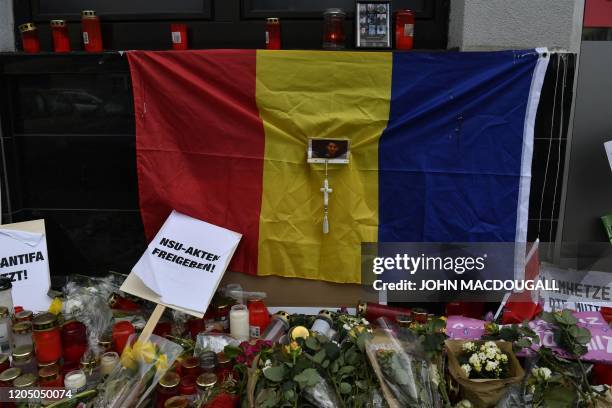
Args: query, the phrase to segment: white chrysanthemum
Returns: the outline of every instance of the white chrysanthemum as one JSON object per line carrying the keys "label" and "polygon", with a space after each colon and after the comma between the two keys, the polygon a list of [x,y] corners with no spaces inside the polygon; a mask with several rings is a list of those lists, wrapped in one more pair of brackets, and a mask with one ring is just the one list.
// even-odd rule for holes
{"label": "white chrysanthemum", "polygon": [[479,372],[481,372],[482,368],[482,366],[480,362],[476,363],[478,364],[473,364],[473,367],[474,371]]}
{"label": "white chrysanthemum", "polygon": [[474,351],[475,347],[475,344],[472,342],[467,342],[462,345],[462,347],[463,351],[470,352]]}
{"label": "white chrysanthemum", "polygon": [[351,329],[350,325],[346,323],[343,325],[343,329],[347,330],[348,331],[352,330]]}
{"label": "white chrysanthemum", "polygon": [[468,400],[461,400],[456,406],[455,404],[455,408],[473,408],[473,407],[472,403]]}
{"label": "white chrysanthemum", "polygon": [[478,355],[479,354],[475,353],[471,355],[468,361],[472,365],[480,364],[480,360]]}
{"label": "white chrysanthemum", "polygon": [[471,373],[472,367],[468,364],[464,364],[460,366],[468,377],[469,377],[470,373]]}
{"label": "white chrysanthemum", "polygon": [[494,343],[496,342],[490,341],[488,341],[484,343],[484,347],[488,349],[498,349],[498,346]]}
{"label": "white chrysanthemum", "polygon": [[530,394],[534,394],[535,392],[535,384],[534,386],[533,384],[528,386],[528,393]]}
{"label": "white chrysanthemum", "polygon": [[540,372],[541,376],[544,380],[548,380],[550,378],[551,374],[552,373],[550,369],[546,367],[542,367],[541,369],[540,367]]}
{"label": "white chrysanthemum", "polygon": [[488,371],[492,371],[496,370],[499,364],[497,361],[489,361],[486,363],[485,370]]}
{"label": "white chrysanthemum", "polygon": [[497,359],[495,358],[499,355],[495,349],[489,348],[490,349],[486,349],[485,354],[487,358],[487,359],[492,360]]}
{"label": "white chrysanthemum", "polygon": [[508,361],[508,356],[505,354],[501,354],[498,356],[500,356],[499,360],[503,363],[507,363]]}
{"label": "white chrysanthemum", "polygon": [[483,362],[487,361],[487,357],[485,353],[484,352],[480,352],[479,351],[478,356],[481,362]]}

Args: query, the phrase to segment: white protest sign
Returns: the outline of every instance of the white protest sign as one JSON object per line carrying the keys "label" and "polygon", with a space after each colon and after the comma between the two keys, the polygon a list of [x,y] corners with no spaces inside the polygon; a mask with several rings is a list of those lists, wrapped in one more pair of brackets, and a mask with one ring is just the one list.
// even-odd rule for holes
{"label": "white protest sign", "polygon": [[38,311],[48,310],[51,300],[47,295],[50,285],[50,280],[44,220],[35,220],[26,222],[2,225],[0,227],[0,275],[12,279],[12,289],[13,305],[20,306],[27,310]]}
{"label": "white protest sign", "polygon": [[607,156],[611,169],[612,171],[612,140],[607,142],[606,143],[605,141],[604,146]]}
{"label": "white protest sign", "polygon": [[593,311],[597,311],[603,306],[608,306],[612,305],[612,273],[608,272],[590,271],[581,271],[569,269],[564,269],[542,262],[540,272],[541,279],[548,280],[555,280],[558,291],[541,291],[545,311],[555,311],[565,309],[571,309],[578,312]]}
{"label": "white protest sign", "polygon": [[[151,291],[159,296],[159,303],[200,316],[207,308],[230,261],[242,236],[240,234],[173,211],[132,270],[133,274]],[[125,282],[121,289],[124,290]],[[127,292],[132,293],[128,288]]]}

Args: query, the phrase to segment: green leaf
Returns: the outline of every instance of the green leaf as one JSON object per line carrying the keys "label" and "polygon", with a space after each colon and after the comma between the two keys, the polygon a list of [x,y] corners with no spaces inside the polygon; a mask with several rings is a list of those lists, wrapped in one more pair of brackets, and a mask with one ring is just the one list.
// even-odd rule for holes
{"label": "green leaf", "polygon": [[577,394],[570,388],[558,386],[547,388],[543,396],[544,404],[542,404],[546,407],[565,408],[570,408],[574,406],[574,400]]}
{"label": "green leaf", "polygon": [[575,325],[578,321],[573,315],[571,311],[567,309],[565,309],[559,314],[554,314],[555,319],[557,323],[564,325]]}
{"label": "green leaf", "polygon": [[541,315],[542,320],[550,324],[555,324],[556,322],[556,318],[555,318],[553,313],[547,312],[543,312]]}
{"label": "green leaf", "polygon": [[270,388],[263,388],[258,394],[256,398],[256,406],[263,408],[272,408],[278,405],[279,401],[279,396],[275,390]]}
{"label": "green leaf", "polygon": [[520,338],[517,342],[516,340],[516,345],[522,349],[524,348],[528,348],[530,347],[532,342],[531,341],[529,338]]}
{"label": "green leaf", "polygon": [[571,326],[568,330],[569,334],[573,337],[577,343],[584,345],[590,342],[591,340],[591,335],[590,331],[584,328],[576,326]]}
{"label": "green leaf", "polygon": [[330,364],[330,360],[326,359],[321,365],[322,367],[326,369],[328,368]]}
{"label": "green leaf", "polygon": [[352,391],[352,387],[349,383],[343,382],[342,381],[339,385],[339,387],[340,393],[345,394],[350,394]]}
{"label": "green leaf", "polygon": [[366,390],[367,389],[367,385],[366,381],[360,380],[356,380],[355,383],[356,387],[362,390]]}
{"label": "green leaf", "polygon": [[312,359],[315,363],[320,364],[322,363],[326,356],[326,354],[325,350],[321,350],[315,354],[312,358]]}
{"label": "green leaf", "polygon": [[329,359],[333,360],[337,359],[340,354],[340,348],[335,343],[329,342],[325,344],[324,343],[323,348],[327,356],[329,357]]}
{"label": "green leaf", "polygon": [[320,349],[321,347],[318,341],[313,337],[308,337],[305,341],[305,346],[309,349],[315,351],[321,350]]}
{"label": "green leaf", "polygon": [[240,348],[232,345],[226,345],[224,348],[224,355],[229,358],[232,359],[236,358],[242,351]]}
{"label": "green leaf", "polygon": [[330,368],[331,370],[334,374],[338,372],[339,368],[339,364],[338,360],[336,360],[332,362]]}
{"label": "green leaf", "polygon": [[343,366],[338,372],[339,375],[345,375],[353,373],[355,371],[355,367],[350,365],[348,366]]}
{"label": "green leaf", "polygon": [[296,394],[293,390],[289,389],[284,392],[284,396],[287,401],[294,401],[296,398]]}
{"label": "green leaf", "polygon": [[269,380],[275,382],[280,382],[283,380],[285,372],[284,368],[285,367],[281,365],[279,366],[275,366],[264,368],[263,371],[264,377],[265,377]]}
{"label": "green leaf", "polygon": [[294,377],[294,381],[298,383],[301,388],[311,387],[316,385],[322,378],[316,370],[312,368],[308,368],[303,371],[299,374]]}

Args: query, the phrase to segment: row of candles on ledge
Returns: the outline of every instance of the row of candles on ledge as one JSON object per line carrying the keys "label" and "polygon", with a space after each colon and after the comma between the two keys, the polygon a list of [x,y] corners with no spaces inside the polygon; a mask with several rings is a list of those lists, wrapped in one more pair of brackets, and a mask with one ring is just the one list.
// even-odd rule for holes
{"label": "row of candles on ledge", "polygon": [[[346,14],[342,9],[327,9],[323,14],[324,20],[323,49],[344,49],[346,36],[344,30],[344,21]],[[103,51],[103,44],[99,18],[94,10],[83,10],[81,14],[81,24],[83,47],[85,51],[94,53]],[[413,41],[415,17],[413,12],[409,10],[400,10],[395,13],[395,49],[413,49]],[[67,24],[65,20],[50,20],[54,52],[64,53],[72,51]],[[40,53],[40,42],[38,30],[34,23],[29,22],[18,26],[22,39],[23,51],[27,53]],[[280,22],[278,18],[268,18],[266,22],[265,37],[266,48],[273,50],[281,49],[281,37]],[[183,50],[189,49],[187,32],[188,28],[186,24],[178,23],[170,25],[172,49]]]}

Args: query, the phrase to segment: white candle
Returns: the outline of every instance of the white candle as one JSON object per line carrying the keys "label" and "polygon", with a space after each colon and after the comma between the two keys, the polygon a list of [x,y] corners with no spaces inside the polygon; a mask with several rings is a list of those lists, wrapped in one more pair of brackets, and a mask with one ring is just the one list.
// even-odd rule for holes
{"label": "white candle", "polygon": [[70,372],[65,376],[64,381],[64,385],[66,389],[71,390],[74,394],[84,390],[86,386],[86,378],[85,373],[81,370],[75,370]]}
{"label": "white candle", "polygon": [[102,355],[100,362],[100,369],[102,375],[106,375],[110,374],[119,361],[119,357],[118,353],[114,352],[107,352]]}
{"label": "white candle", "polygon": [[239,340],[248,340],[250,332],[249,321],[249,317],[248,308],[244,305],[233,305],[230,311],[230,332],[232,336]]}

